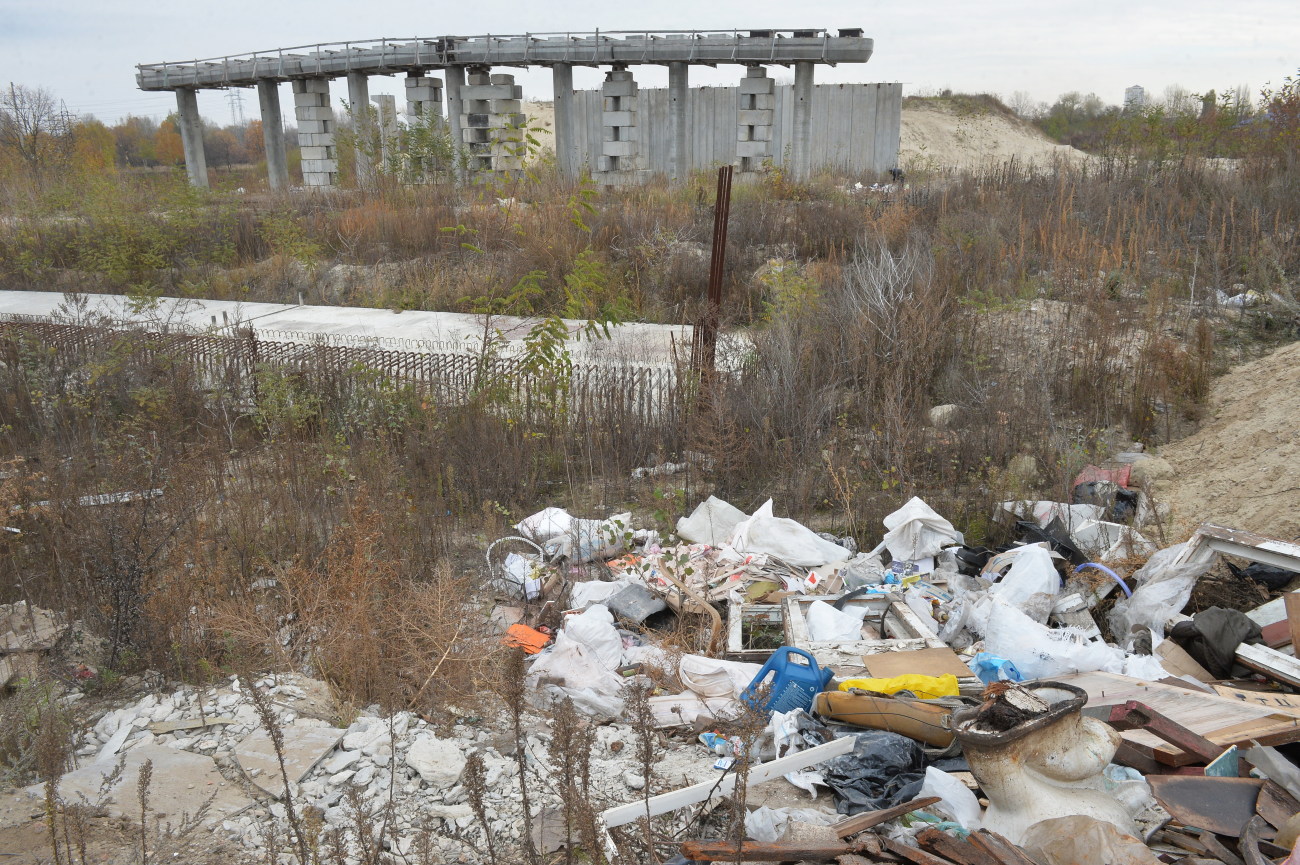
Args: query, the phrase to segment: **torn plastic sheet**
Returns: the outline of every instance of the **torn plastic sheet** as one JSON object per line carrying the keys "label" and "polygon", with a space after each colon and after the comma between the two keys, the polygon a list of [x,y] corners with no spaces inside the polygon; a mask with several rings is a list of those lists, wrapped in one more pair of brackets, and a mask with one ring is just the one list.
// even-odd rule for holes
{"label": "torn plastic sheet", "polygon": [[745,829],[747,837],[758,842],[771,843],[783,839],[791,822],[799,822],[817,825],[830,825],[838,820],[840,816],[816,809],[804,808],[780,808],[774,809],[764,805],[745,814]]}
{"label": "torn plastic sheet", "polygon": [[1098,670],[1149,680],[1158,680],[1167,674],[1156,657],[1125,654],[1123,650],[1100,642],[1090,641],[1080,632],[1070,628],[1052,629],[1036,622],[1020,610],[993,599],[985,632],[985,648],[987,652],[1010,661],[1025,678],[1031,680]]}
{"label": "torn plastic sheet", "polygon": [[676,534],[684,540],[693,543],[704,543],[713,546],[722,546],[730,541],[738,524],[749,516],[725,501],[710,495],[705,501],[700,503],[689,516],[680,518],[676,525]]}
{"label": "torn plastic sheet", "polygon": [[1060,519],[1068,531],[1088,520],[1100,520],[1106,508],[1093,504],[1072,504],[1050,501],[1021,500],[1002,502],[999,507],[1005,512],[1017,518],[1036,522],[1040,527],[1045,528],[1055,519]]}
{"label": "torn plastic sheet", "polygon": [[947,773],[932,766],[926,768],[923,784],[916,798],[940,797],[941,801],[928,809],[939,813],[952,819],[968,831],[973,832],[979,829],[982,821],[982,812],[975,794],[963,783]]}
{"label": "torn plastic sheet", "polygon": [[1096,560],[1105,562],[1137,555],[1153,555],[1157,550],[1154,544],[1129,526],[1114,523],[1093,520],[1085,522],[1072,532],[1072,536],[1079,547],[1086,552],[1092,553]]}
{"label": "torn plastic sheet", "polygon": [[898,510],[885,517],[883,521],[887,531],[880,545],[872,551],[874,555],[887,547],[894,560],[909,562],[937,555],[944,546],[964,543],[964,537],[950,522],[936,512],[919,497],[913,497]]}
{"label": "torn plastic sheet", "polygon": [[766,553],[789,565],[800,567],[817,567],[851,558],[852,553],[843,547],[825,540],[793,519],[773,517],[773,501],[770,499],[751,516],[736,525],[730,544],[739,553]]}
{"label": "torn plastic sheet", "polygon": [[1156,636],[1163,636],[1166,621],[1185,607],[1197,582],[1210,568],[1212,560],[1201,563],[1178,564],[1188,545],[1184,543],[1156,552],[1129,580],[1137,586],[1130,597],[1118,601],[1110,613],[1109,622],[1115,638],[1123,644],[1129,644],[1135,629],[1149,628]]}

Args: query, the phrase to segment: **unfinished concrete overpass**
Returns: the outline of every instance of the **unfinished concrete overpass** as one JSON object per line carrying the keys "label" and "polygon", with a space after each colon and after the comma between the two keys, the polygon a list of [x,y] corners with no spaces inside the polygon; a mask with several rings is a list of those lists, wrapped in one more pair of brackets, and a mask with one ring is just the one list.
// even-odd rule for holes
{"label": "unfinished concrete overpass", "polygon": [[[556,148],[560,170],[575,177],[584,163],[608,182],[633,182],[644,170],[643,134],[638,127],[638,87],[630,67],[659,64],[668,68],[669,175],[680,178],[689,172],[688,85],[690,66],[730,64],[747,67],[737,86],[736,157],[744,170],[771,158],[776,88],[765,67],[794,67],[792,133],[788,136],[795,175],[806,176],[810,170],[814,66],[867,62],[874,42],[856,28],[831,31],[823,29],[758,29],[723,32],[677,31],[594,32],[368,40],[310,45],[195,60],[138,65],[137,82],[142,91],[175,91],[187,168],[192,184],[208,185],[196,91],[254,86],[258,92],[270,184],[275,189],[289,185],[278,86],[286,81],[292,85],[305,185],[324,188],[337,183],[336,120],[329,96],[329,81],[346,76],[350,107],[369,106],[369,76],[405,74],[408,117],[443,116],[443,81],[427,73],[440,69],[446,78],[446,122],[452,141],[466,152],[468,170],[510,170],[522,165],[517,128],[523,125],[522,92],[511,74],[492,74],[493,67],[551,67],[554,77]],[[573,107],[573,67],[609,67],[603,84],[600,153],[581,154]],[[358,154],[357,171],[363,181],[375,170],[366,154]],[[368,112],[357,112],[356,123],[374,123]]]}

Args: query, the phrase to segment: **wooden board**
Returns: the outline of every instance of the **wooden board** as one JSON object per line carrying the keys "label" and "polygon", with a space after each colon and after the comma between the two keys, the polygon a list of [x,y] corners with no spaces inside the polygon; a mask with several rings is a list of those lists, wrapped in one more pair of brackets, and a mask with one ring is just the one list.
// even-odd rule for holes
{"label": "wooden board", "polygon": [[1300,813],[1300,804],[1289,793],[1276,783],[1270,780],[1262,786],[1256,804],[1256,813],[1262,817],[1276,828],[1281,829],[1296,813]]}
{"label": "wooden board", "polygon": [[1300,716],[1300,695],[1288,694],[1279,692],[1246,690],[1222,684],[1213,684],[1213,688],[1222,697],[1263,707],[1275,712],[1287,712]]}
{"label": "wooden board", "polygon": [[1236,661],[1246,667],[1261,673],[1270,678],[1293,687],[1300,687],[1300,660],[1264,646],[1241,643],[1235,653]]}
{"label": "wooden board", "polygon": [[[1253,740],[1272,745],[1300,741],[1300,715],[1159,683],[1104,672],[1089,672],[1053,678],[1053,680],[1083,688],[1089,695],[1088,707],[1122,705],[1131,699],[1141,702],[1225,749],[1232,745],[1248,747]],[[1195,758],[1152,734],[1141,729],[1121,732],[1122,737],[1138,751],[1166,765],[1180,766],[1195,762]]]}
{"label": "wooden board", "polygon": [[882,653],[864,656],[862,660],[871,676],[877,678],[888,678],[908,674],[916,674],[936,677],[949,674],[961,678],[973,677],[972,671],[953,650],[945,647]]}

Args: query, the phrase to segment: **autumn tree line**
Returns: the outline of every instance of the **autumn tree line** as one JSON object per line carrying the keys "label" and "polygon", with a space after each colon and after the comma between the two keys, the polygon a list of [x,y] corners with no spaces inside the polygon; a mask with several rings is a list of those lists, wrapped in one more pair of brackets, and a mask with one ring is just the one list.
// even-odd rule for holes
{"label": "autumn tree line", "polygon": [[[74,115],[65,111],[55,95],[43,88],[10,83],[0,91],[0,178],[18,171],[36,177],[76,166],[78,170],[91,172],[112,169],[142,169],[179,166],[184,164],[183,146],[176,116],[172,113],[160,121],[155,118],[128,115],[110,126],[90,115]],[[257,163],[265,159],[261,120],[253,120],[221,127],[207,122],[202,127],[208,167],[218,168]],[[296,136],[285,137],[291,151],[296,151]]]}

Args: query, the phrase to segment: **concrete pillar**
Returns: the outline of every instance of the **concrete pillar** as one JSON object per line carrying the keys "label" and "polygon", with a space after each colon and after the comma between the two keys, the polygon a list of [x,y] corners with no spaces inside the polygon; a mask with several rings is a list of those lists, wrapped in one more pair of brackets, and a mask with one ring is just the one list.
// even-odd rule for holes
{"label": "concrete pillar", "polygon": [[669,116],[672,146],[670,157],[670,174],[676,181],[685,181],[690,174],[691,162],[688,146],[688,123],[687,104],[689,79],[688,75],[689,65],[684,62],[669,62],[668,67],[668,84]]}
{"label": "concrete pillar", "polygon": [[371,112],[368,85],[368,75],[360,72],[348,72],[347,77],[350,108],[355,139],[355,164],[358,185],[368,186],[374,179],[374,160],[377,156],[375,129]]}
{"label": "concrete pillar", "polygon": [[490,74],[485,67],[475,67],[469,72],[465,86],[461,89],[462,105],[461,124],[470,172],[521,170],[526,153],[522,130],[527,118],[522,112],[522,88],[515,84],[513,74]]}
{"label": "concrete pillar", "polygon": [[274,190],[288,188],[289,182],[282,116],[277,82],[269,79],[258,80],[257,89],[260,109],[269,186]]}
{"label": "concrete pillar", "polygon": [[639,179],[630,173],[640,170],[637,98],[638,88],[631,71],[615,68],[607,72],[601,90],[603,103],[602,120],[602,147],[597,171],[605,175],[604,182],[627,182]]}
{"label": "concrete pillar", "polygon": [[775,82],[767,76],[766,68],[752,65],[738,84],[738,128],[737,153],[740,172],[756,172],[762,170],[765,161],[770,159],[775,101]]}
{"label": "concrete pillar", "polygon": [[209,186],[204,147],[202,137],[202,126],[197,106],[197,92],[192,89],[182,88],[175,91],[178,110],[178,125],[182,140],[184,157],[190,185],[205,188]]}
{"label": "concrete pillar", "polygon": [[396,98],[391,95],[384,94],[371,97],[377,127],[378,147],[378,169],[383,172],[390,164],[391,150],[396,144],[398,132]]}
{"label": "concrete pillar", "polygon": [[335,118],[330,101],[329,80],[324,78],[296,79],[292,82],[304,185],[310,188],[331,187],[337,184],[337,156],[335,144]]}
{"label": "concrete pillar", "polygon": [[[443,94],[442,79],[426,77],[418,73],[410,73],[405,82],[406,114],[410,127],[423,129],[436,136],[443,132],[442,100]],[[439,168],[429,149],[411,148],[406,155],[410,176],[418,181],[427,181],[431,173]]]}
{"label": "concrete pillar", "polygon": [[464,180],[462,153],[464,149],[464,141],[462,125],[463,105],[463,97],[462,93],[465,81],[465,68],[461,66],[451,66],[446,68],[447,114],[450,138],[453,149],[453,170],[458,180]]}
{"label": "concrete pillar", "polygon": [[576,178],[579,173],[580,160],[576,148],[578,138],[577,131],[574,127],[573,96],[573,80],[572,63],[555,63],[552,68],[553,75],[555,143],[557,166],[561,176],[570,179]]}
{"label": "concrete pillar", "polygon": [[793,112],[793,174],[798,179],[807,179],[811,173],[811,108],[814,79],[814,63],[807,61],[799,61],[794,64],[795,76],[792,95],[794,99]]}

